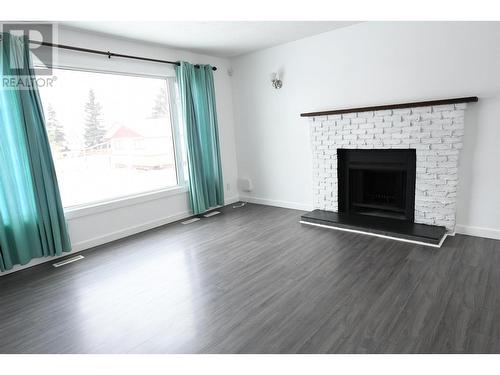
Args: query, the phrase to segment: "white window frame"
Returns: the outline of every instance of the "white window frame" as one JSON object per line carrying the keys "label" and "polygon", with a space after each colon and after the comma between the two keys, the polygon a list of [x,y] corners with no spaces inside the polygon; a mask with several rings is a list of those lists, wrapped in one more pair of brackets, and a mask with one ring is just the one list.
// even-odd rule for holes
{"label": "white window frame", "polygon": [[[70,219],[92,215],[98,213],[126,207],[150,201],[164,198],[172,196],[186,194],[188,191],[188,183],[184,175],[183,164],[183,159],[181,149],[180,129],[181,123],[178,118],[180,109],[173,105],[169,94],[170,120],[177,181],[177,185],[130,195],[122,196],[112,199],[104,200],[75,206],[63,207],[66,219]],[[168,94],[171,88],[169,82],[169,78],[176,78],[169,75],[164,75],[144,73],[126,73],[121,71],[76,67],[61,65],[49,66],[54,69],[78,71],[83,72],[120,75],[149,78],[164,79]]]}

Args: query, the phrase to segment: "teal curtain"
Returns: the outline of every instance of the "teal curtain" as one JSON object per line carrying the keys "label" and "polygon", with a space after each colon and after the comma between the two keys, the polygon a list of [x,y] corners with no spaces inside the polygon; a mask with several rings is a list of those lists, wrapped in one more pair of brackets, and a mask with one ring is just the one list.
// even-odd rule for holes
{"label": "teal curtain", "polygon": [[183,61],[176,68],[176,73],[182,105],[182,117],[185,128],[185,136],[187,148],[189,179],[189,192],[191,207],[195,215],[206,211],[210,208],[224,204],[224,192],[220,153],[214,83],[212,65],[200,65],[196,67]]}
{"label": "teal curtain", "polygon": [[0,272],[10,269],[16,264],[25,264],[34,258],[57,255],[70,250],[70,244],[47,134],[44,125],[44,118],[40,98],[36,87],[6,87],[5,81],[10,78],[12,81],[35,79],[27,39],[3,33],[1,43],[1,77],[2,86],[0,90]]}

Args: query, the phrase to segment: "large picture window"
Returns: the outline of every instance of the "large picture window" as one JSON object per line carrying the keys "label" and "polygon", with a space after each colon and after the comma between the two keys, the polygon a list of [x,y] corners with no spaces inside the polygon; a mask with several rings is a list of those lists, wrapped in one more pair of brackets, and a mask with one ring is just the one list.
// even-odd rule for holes
{"label": "large picture window", "polygon": [[126,75],[63,69],[54,69],[54,74],[57,78],[53,86],[39,88],[45,114],[46,125],[55,165],[63,204],[65,208],[89,205],[173,187],[179,184],[176,165],[175,140],[170,112],[169,91],[172,86],[166,78]]}

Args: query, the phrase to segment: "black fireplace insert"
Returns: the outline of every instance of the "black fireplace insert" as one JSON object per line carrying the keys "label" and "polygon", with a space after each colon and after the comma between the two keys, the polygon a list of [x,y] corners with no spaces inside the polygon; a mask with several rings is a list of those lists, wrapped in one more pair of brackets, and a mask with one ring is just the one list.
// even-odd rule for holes
{"label": "black fireplace insert", "polygon": [[410,222],[414,222],[415,188],[416,160],[416,153],[414,149],[338,149],[338,194],[339,212],[355,215],[366,215],[398,219]]}

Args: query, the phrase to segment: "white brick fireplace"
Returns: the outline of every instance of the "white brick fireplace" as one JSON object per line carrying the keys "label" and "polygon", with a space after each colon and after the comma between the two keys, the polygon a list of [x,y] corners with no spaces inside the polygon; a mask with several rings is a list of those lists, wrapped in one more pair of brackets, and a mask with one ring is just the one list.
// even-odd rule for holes
{"label": "white brick fireplace", "polygon": [[311,139],[313,158],[314,207],[321,210],[338,211],[337,150],[338,148],[359,149],[416,149],[415,219],[416,223],[445,226],[449,232],[454,232],[458,181],[458,173],[459,151],[462,147],[462,140],[464,133],[464,114],[466,107],[465,103],[427,106],[417,106],[409,108],[369,111],[361,110],[357,112],[330,115],[314,116],[310,118]]}

